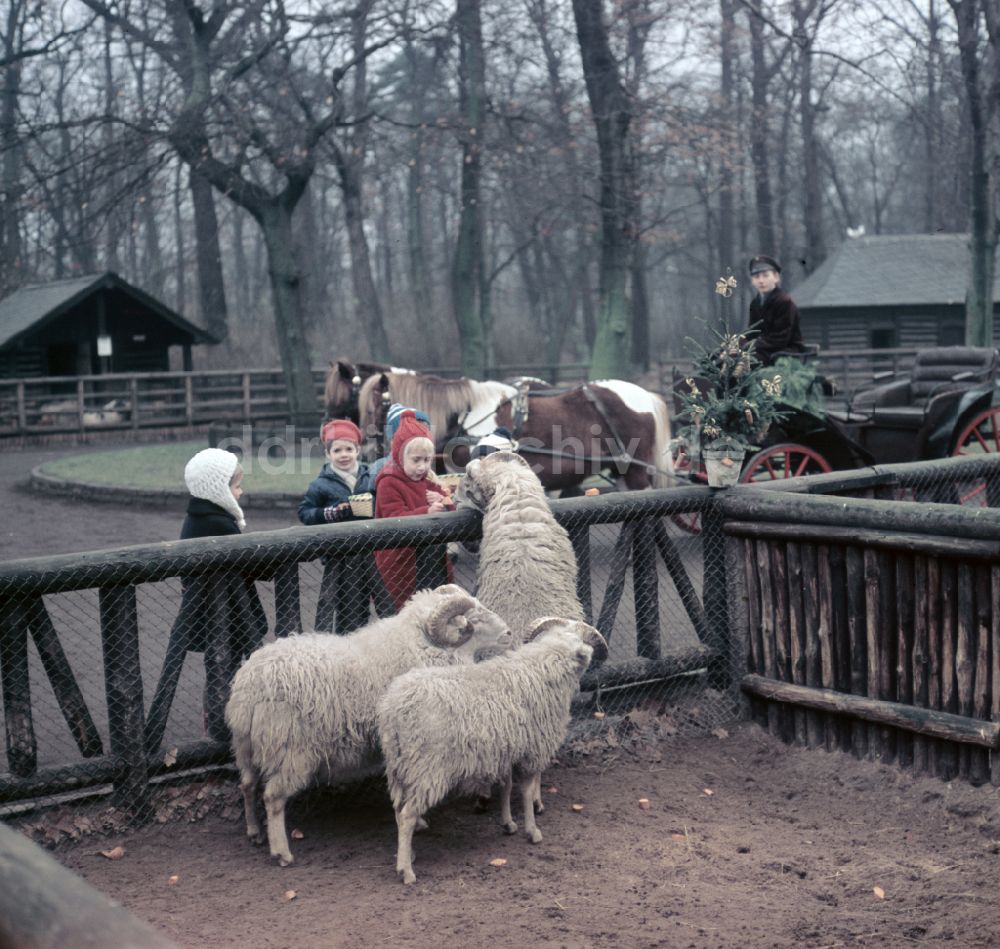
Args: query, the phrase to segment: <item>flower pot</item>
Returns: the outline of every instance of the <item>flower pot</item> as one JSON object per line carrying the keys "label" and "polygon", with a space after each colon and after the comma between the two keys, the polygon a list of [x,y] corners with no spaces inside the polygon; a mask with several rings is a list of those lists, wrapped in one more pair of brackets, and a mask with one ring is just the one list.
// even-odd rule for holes
{"label": "flower pot", "polygon": [[726,449],[703,449],[702,456],[709,486],[716,487],[727,487],[737,484],[741,473],[743,459],[745,454],[745,450],[728,448]]}

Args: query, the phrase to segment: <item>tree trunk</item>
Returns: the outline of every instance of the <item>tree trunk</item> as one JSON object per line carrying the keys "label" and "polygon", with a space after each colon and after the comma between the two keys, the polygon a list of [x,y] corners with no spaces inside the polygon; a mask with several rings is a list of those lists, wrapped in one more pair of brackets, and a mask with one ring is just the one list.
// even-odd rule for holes
{"label": "tree trunk", "polygon": [[803,220],[805,232],[805,255],[803,265],[806,274],[810,273],[820,265],[826,256],[823,228],[822,181],[819,158],[819,147],[816,135],[816,109],[813,102],[812,63],[812,38],[808,28],[809,7],[797,0],[793,6],[796,39],[799,47],[799,110],[803,153],[802,160]]}
{"label": "tree trunk", "polygon": [[993,185],[989,168],[989,128],[988,103],[983,95],[978,46],[980,38],[979,23],[979,6],[976,0],[948,0],[956,16],[962,77],[971,129],[970,208],[970,276],[966,302],[966,345],[992,346],[993,279],[997,238],[996,218],[992,206]]}
{"label": "tree trunk", "polygon": [[589,100],[597,133],[600,162],[601,253],[600,262],[600,300],[595,342],[590,367],[590,378],[630,376],[630,308],[628,294],[636,227],[633,211],[636,197],[634,171],[630,160],[629,131],[632,113],[610,45],[607,30],[603,21],[601,0],[573,0],[574,15]]}
{"label": "tree trunk", "polygon": [[25,270],[21,242],[20,204],[21,184],[21,146],[18,140],[17,119],[22,71],[20,62],[16,57],[23,27],[22,18],[24,5],[14,2],[9,6],[1,49],[8,64],[3,70],[2,99],[0,103],[0,146],[3,156],[0,210],[0,296],[20,285]]}
{"label": "tree trunk", "polygon": [[479,0],[457,0],[456,21],[460,43],[459,89],[462,129],[461,211],[451,273],[452,299],[461,347],[461,362],[463,374],[475,378],[483,378],[486,366],[487,344],[480,296],[482,292],[482,224],[480,199],[482,126],[485,101],[485,68]]}
{"label": "tree trunk", "polygon": [[291,209],[279,200],[270,203],[263,208],[258,218],[267,251],[268,272],[273,298],[275,325],[282,365],[285,373],[291,422],[312,429],[318,422],[318,396],[312,377],[311,354],[305,330],[304,310],[301,297],[302,281],[294,250]]}
{"label": "tree trunk", "polygon": [[214,191],[209,181],[192,168],[189,181],[194,213],[198,282],[198,296],[203,323],[206,329],[220,340],[225,340],[228,333],[228,316],[219,237],[219,225],[214,200]]}
{"label": "tree trunk", "polygon": [[[719,218],[717,232],[718,258],[722,269],[737,274],[741,269],[735,257],[734,227],[735,223],[734,181],[733,168],[738,158],[736,137],[737,129],[734,104],[735,20],[735,0],[720,0],[721,24],[720,47],[721,70],[720,93],[722,104],[721,123],[725,145],[721,160],[719,187]],[[718,297],[720,316],[729,310],[722,311],[723,297]]]}
{"label": "tree trunk", "polygon": [[770,74],[765,58],[763,20],[753,10],[748,10],[751,50],[752,74],[751,78],[752,110],[750,126],[750,147],[753,171],[757,224],[756,234],[758,251],[764,253],[774,253],[777,245],[774,223],[768,152],[769,125],[768,120],[768,90]]}

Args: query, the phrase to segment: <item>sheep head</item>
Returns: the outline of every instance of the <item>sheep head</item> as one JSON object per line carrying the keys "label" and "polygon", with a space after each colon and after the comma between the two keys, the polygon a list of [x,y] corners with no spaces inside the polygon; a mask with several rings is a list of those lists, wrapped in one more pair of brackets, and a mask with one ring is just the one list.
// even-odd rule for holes
{"label": "sheep head", "polygon": [[590,663],[595,666],[607,659],[608,655],[608,646],[606,640],[596,628],[584,622],[558,617],[542,617],[533,621],[526,630],[524,636],[524,642],[529,642],[554,629],[564,630],[572,633],[591,648],[592,652]]}
{"label": "sheep head", "polygon": [[472,505],[481,511],[485,510],[494,496],[504,473],[523,468],[532,473],[531,467],[525,459],[517,453],[506,451],[496,451],[482,458],[472,460],[466,465],[465,476],[460,483],[457,494],[458,500]]}
{"label": "sheep head", "polygon": [[482,647],[509,647],[512,641],[508,626],[501,618],[485,607],[476,599],[455,585],[447,585],[448,592],[442,592],[445,588],[437,588],[435,592],[441,594],[440,602],[435,605],[425,624],[425,635],[428,641],[441,648],[458,648],[466,644],[475,636]]}

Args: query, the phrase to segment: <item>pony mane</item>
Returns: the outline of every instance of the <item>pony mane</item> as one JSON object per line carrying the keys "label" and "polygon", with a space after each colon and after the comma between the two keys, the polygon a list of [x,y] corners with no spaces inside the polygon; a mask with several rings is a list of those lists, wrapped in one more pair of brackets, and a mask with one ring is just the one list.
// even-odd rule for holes
{"label": "pony mane", "polygon": [[[481,382],[465,378],[449,379],[395,368],[387,373],[391,401],[422,410],[428,415],[433,433],[439,448],[448,436],[451,423],[457,418],[459,425],[470,435],[481,435],[489,433],[496,427],[495,412],[501,402],[517,394],[513,387],[494,381]],[[377,373],[364,381],[359,394],[360,427],[365,431],[374,430],[379,409],[378,385],[381,374]]]}

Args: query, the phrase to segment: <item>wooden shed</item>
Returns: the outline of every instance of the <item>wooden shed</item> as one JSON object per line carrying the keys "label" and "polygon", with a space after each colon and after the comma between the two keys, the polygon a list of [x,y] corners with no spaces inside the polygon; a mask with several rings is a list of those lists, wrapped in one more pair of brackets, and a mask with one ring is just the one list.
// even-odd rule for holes
{"label": "wooden shed", "polygon": [[[965,338],[965,300],[969,269],[968,235],[961,234],[907,235],[883,235],[848,239],[806,280],[790,290],[801,313],[803,335],[808,343],[817,343],[821,349],[914,348],[964,344]],[[994,335],[996,339],[1000,312],[1000,283],[994,280]]]}
{"label": "wooden shed", "polygon": [[111,271],[54,282],[25,286],[0,301],[0,379],[48,376],[74,376],[120,372],[168,371],[170,346],[182,346],[183,369],[191,371],[193,345],[218,343],[218,339]]}

